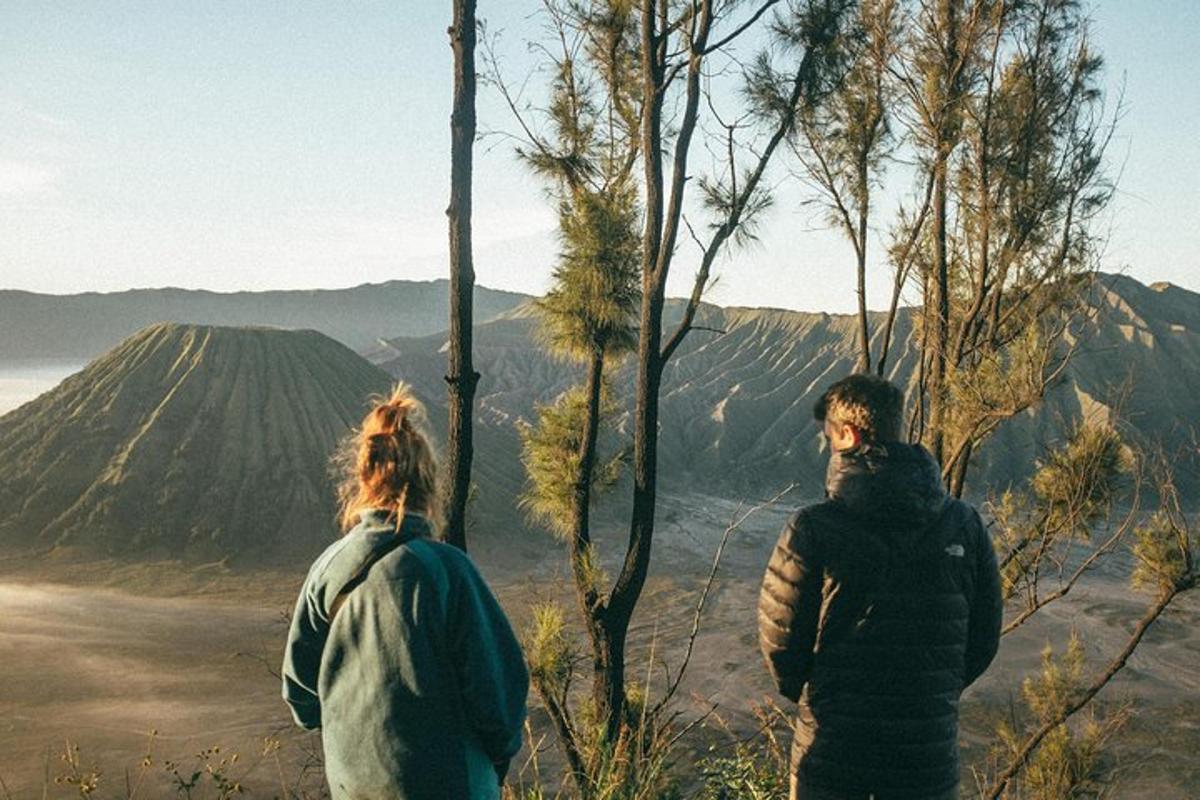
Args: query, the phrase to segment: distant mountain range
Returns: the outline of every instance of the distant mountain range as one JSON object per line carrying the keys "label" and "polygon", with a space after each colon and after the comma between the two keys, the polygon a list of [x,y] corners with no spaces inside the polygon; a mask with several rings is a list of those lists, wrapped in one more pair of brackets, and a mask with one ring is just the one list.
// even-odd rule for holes
{"label": "distant mountain range", "polygon": [[[397,378],[410,382],[428,404],[435,433],[444,439],[446,333],[378,340],[363,348],[378,366],[319,332],[158,324],[135,334],[45,395],[0,418],[0,544],[78,545],[120,554],[171,553],[210,558],[244,554],[253,560],[280,552],[308,559],[333,533],[333,487],[326,466],[336,442],[362,415],[367,397]],[[660,480],[666,491],[693,491],[734,498],[760,498],[795,480],[806,498],[820,496],[825,469],[810,408],[823,388],[852,369],[856,357],[854,316],[705,306],[691,335],[665,373],[661,413]],[[1146,285],[1111,274],[1098,280],[1087,297],[1096,313],[1077,330],[1077,351],[1069,368],[1042,406],[1006,423],[975,459],[968,492],[977,496],[1028,477],[1041,453],[1084,418],[1118,424],[1131,438],[1161,443],[1173,457],[1187,500],[1194,505],[1200,485],[1197,421],[1200,417],[1200,295],[1168,284]],[[535,419],[536,410],[583,377],[581,368],[553,360],[538,347],[533,305],[480,290],[496,306],[512,303],[475,329],[476,364],[482,374],[478,398],[473,517],[491,532],[524,528],[517,502],[524,480],[519,443],[519,428]],[[899,314],[889,378],[910,385],[917,351],[911,309]],[[627,409],[618,426],[628,437],[634,366],[629,358],[610,376],[614,393]],[[408,325],[433,324],[416,308]],[[312,313],[333,321],[338,309],[316,308]],[[500,536],[507,543],[533,540]]]}
{"label": "distant mountain range", "polygon": [[[317,330],[357,351],[369,350],[382,339],[399,335],[421,336],[446,329],[448,322],[448,283],[444,280],[421,282],[400,280],[336,290],[277,291],[224,293],[173,288],[132,290],[123,292],[52,295],[0,289],[0,362],[43,358],[87,360],[98,356],[143,327],[160,322],[229,326],[255,325]],[[474,295],[476,319],[483,322],[528,300],[528,296],[480,287]]]}

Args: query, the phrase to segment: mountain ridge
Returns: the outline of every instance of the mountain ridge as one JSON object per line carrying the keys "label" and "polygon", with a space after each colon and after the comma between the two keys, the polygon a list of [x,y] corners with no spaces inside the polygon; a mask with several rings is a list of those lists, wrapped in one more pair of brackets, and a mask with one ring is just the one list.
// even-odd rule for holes
{"label": "mountain ridge", "polygon": [[[160,322],[230,326],[269,325],[287,329],[314,329],[357,351],[368,350],[381,339],[397,335],[420,335],[445,329],[449,315],[448,280],[429,281],[396,280],[339,289],[319,289],[221,292],[173,287],[59,295],[0,289],[0,360],[95,358],[145,326]],[[478,320],[484,321],[530,299],[525,295],[478,286],[474,298]]]}

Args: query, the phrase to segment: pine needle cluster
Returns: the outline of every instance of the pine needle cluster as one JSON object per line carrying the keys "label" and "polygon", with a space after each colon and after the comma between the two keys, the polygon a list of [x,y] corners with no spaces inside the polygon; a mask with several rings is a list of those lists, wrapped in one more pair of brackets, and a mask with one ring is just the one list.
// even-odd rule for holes
{"label": "pine needle cluster", "polygon": [[569,360],[585,362],[594,357],[611,357],[629,352],[636,344],[636,333],[633,322],[640,300],[640,238],[636,198],[628,187],[605,192],[581,187],[560,202],[559,217],[561,251],[553,275],[552,288],[536,303],[541,317],[540,337],[548,350]]}

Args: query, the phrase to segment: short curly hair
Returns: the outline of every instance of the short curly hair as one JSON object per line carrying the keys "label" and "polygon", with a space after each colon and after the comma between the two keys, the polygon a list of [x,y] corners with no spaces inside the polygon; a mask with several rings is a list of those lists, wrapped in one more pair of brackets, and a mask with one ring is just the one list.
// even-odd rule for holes
{"label": "short curly hair", "polygon": [[881,377],[865,374],[853,374],[837,381],[827,388],[814,406],[814,418],[823,423],[828,419],[836,424],[849,424],[859,431],[865,442],[897,441],[901,438],[904,398],[903,392],[889,381]]}

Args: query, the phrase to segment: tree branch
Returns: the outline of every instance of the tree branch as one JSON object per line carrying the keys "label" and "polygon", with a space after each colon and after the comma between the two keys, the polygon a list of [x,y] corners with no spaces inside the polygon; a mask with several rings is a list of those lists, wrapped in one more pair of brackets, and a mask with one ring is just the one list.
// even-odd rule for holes
{"label": "tree branch", "polygon": [[724,531],[716,549],[707,579],[703,587],[696,605],[683,659],[674,679],[669,681],[668,689],[650,712],[649,717],[654,718],[665,708],[677,691],[684,677],[691,659],[700,629],[702,614],[714,582],[726,546],[732,534],[739,529],[746,520],[760,511],[773,506],[798,486],[794,481],[768,500],[751,507],[739,516],[740,506]]}
{"label": "tree branch", "polygon": [[811,50],[807,50],[802,58],[793,80],[789,100],[788,110],[783,113],[772,135],[740,192],[734,199],[726,219],[718,226],[704,251],[683,318],[662,351],[661,360],[663,364],[669,361],[691,329],[711,273],[711,268],[720,249],[740,224],[742,214],[758,187],[773,154],[794,124],[794,112],[802,97],[809,73]]}
{"label": "tree branch", "polygon": [[780,0],[766,0],[766,2],[755,11],[753,15],[732,31],[729,34],[703,50],[703,55],[707,55],[719,50],[740,36],[757,22],[769,9],[777,4]]}

